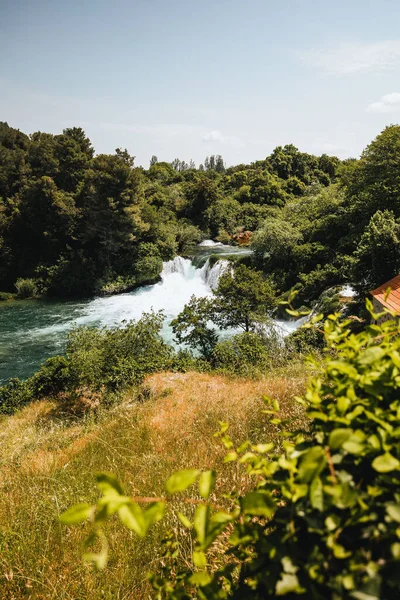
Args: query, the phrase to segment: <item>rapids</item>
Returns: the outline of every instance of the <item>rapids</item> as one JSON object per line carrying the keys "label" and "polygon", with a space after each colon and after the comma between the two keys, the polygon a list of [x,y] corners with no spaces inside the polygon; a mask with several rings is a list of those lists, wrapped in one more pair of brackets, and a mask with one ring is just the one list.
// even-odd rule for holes
{"label": "rapids", "polygon": [[[166,341],[173,344],[173,335],[169,324],[183,308],[193,294],[198,297],[210,296],[218,284],[219,277],[229,266],[228,261],[221,258],[210,267],[209,259],[199,268],[190,260],[178,256],[174,260],[165,262],[160,281],[153,285],[142,287],[131,292],[112,296],[73,301],[47,300],[36,300],[18,301],[0,304],[0,385],[5,383],[12,377],[26,378],[34,372],[46,358],[64,352],[67,332],[77,325],[87,325],[112,327],[120,324],[124,321],[139,319],[143,313],[152,310],[164,310],[165,317],[162,335]],[[297,327],[295,322],[276,322],[282,329],[283,334],[288,333]]]}

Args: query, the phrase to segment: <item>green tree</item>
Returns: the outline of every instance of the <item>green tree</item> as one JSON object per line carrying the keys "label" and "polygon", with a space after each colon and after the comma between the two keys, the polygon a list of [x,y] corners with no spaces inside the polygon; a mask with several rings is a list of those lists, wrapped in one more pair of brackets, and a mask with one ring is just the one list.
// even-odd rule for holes
{"label": "green tree", "polygon": [[213,316],[213,302],[208,298],[197,298],[193,295],[188,303],[180,314],[170,323],[177,342],[186,344],[191,348],[195,350],[199,350],[204,358],[208,360],[211,356],[218,339],[218,335],[214,328],[210,328],[210,322]]}
{"label": "green tree", "polygon": [[214,320],[221,328],[242,328],[247,332],[254,328],[258,323],[266,320],[276,305],[276,299],[274,289],[271,282],[263,277],[262,273],[240,264],[231,272],[225,272],[220,278],[215,294],[216,299]]}
{"label": "green tree", "polygon": [[93,158],[94,150],[89,139],[81,128],[66,128],[61,135],[56,136],[56,156],[59,162],[59,169],[55,179],[57,185],[62,189],[69,192],[76,191],[78,185],[83,179],[85,171],[89,168],[91,159]]}
{"label": "green tree", "polygon": [[276,218],[268,218],[264,223],[261,229],[256,232],[252,239],[252,245],[256,261],[261,265],[266,263],[272,267],[279,266],[283,266],[290,260],[293,250],[300,242],[302,238],[301,232],[294,226],[290,223],[282,219]]}
{"label": "green tree", "polygon": [[381,134],[365,149],[361,156],[361,160],[357,162],[351,162],[343,174],[343,178],[346,188],[349,201],[353,207],[353,217],[355,226],[363,227],[377,210],[392,210],[396,218],[400,216],[400,207],[399,203],[400,193],[400,125],[392,125],[385,128]]}
{"label": "green tree", "polygon": [[354,256],[354,262],[352,270],[352,274],[358,290],[360,294],[364,294],[391,279],[400,272],[400,225],[395,219],[393,212],[386,210],[384,211],[377,211],[371,218],[369,223],[361,237]]}

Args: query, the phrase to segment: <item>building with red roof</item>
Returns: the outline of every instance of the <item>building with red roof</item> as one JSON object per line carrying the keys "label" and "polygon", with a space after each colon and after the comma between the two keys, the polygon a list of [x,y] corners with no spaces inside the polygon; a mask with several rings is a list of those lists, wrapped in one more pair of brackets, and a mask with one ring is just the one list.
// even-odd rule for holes
{"label": "building with red roof", "polygon": [[[397,276],[370,292],[373,298],[374,312],[381,312],[385,309],[400,315],[400,275]],[[389,287],[390,289],[389,293],[388,293]]]}

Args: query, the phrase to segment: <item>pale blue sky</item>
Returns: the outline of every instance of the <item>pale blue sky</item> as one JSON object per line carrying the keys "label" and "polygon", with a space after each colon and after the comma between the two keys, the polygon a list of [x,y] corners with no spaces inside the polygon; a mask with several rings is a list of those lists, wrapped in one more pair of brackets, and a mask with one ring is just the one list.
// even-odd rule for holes
{"label": "pale blue sky", "polygon": [[277,144],[293,143],[307,152],[336,154],[341,157],[356,156],[387,124],[398,122],[400,117],[400,0],[204,0],[200,2],[189,0],[0,0],[0,119],[28,133],[39,130],[57,133],[68,126],[82,126],[92,140],[97,152],[113,152],[116,147],[126,147],[146,168],[153,153],[161,160],[194,159],[198,165],[209,154],[222,154],[228,165],[265,158]]}

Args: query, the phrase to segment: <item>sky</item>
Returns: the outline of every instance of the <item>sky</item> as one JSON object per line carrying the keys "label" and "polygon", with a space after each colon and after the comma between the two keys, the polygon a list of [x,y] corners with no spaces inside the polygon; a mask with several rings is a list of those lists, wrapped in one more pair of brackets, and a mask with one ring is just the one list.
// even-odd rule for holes
{"label": "sky", "polygon": [[27,133],[38,131],[57,133],[68,127],[81,126],[91,139],[97,153],[111,153],[118,147],[125,148],[136,157],[135,164],[147,167],[152,154],[167,162],[177,158],[200,163],[210,154],[222,154],[228,166],[263,159],[278,145],[294,143],[300,150],[316,154],[333,154],[342,158],[358,156],[385,126],[400,121],[400,4],[397,0],[139,0],[0,0],[0,120]]}

